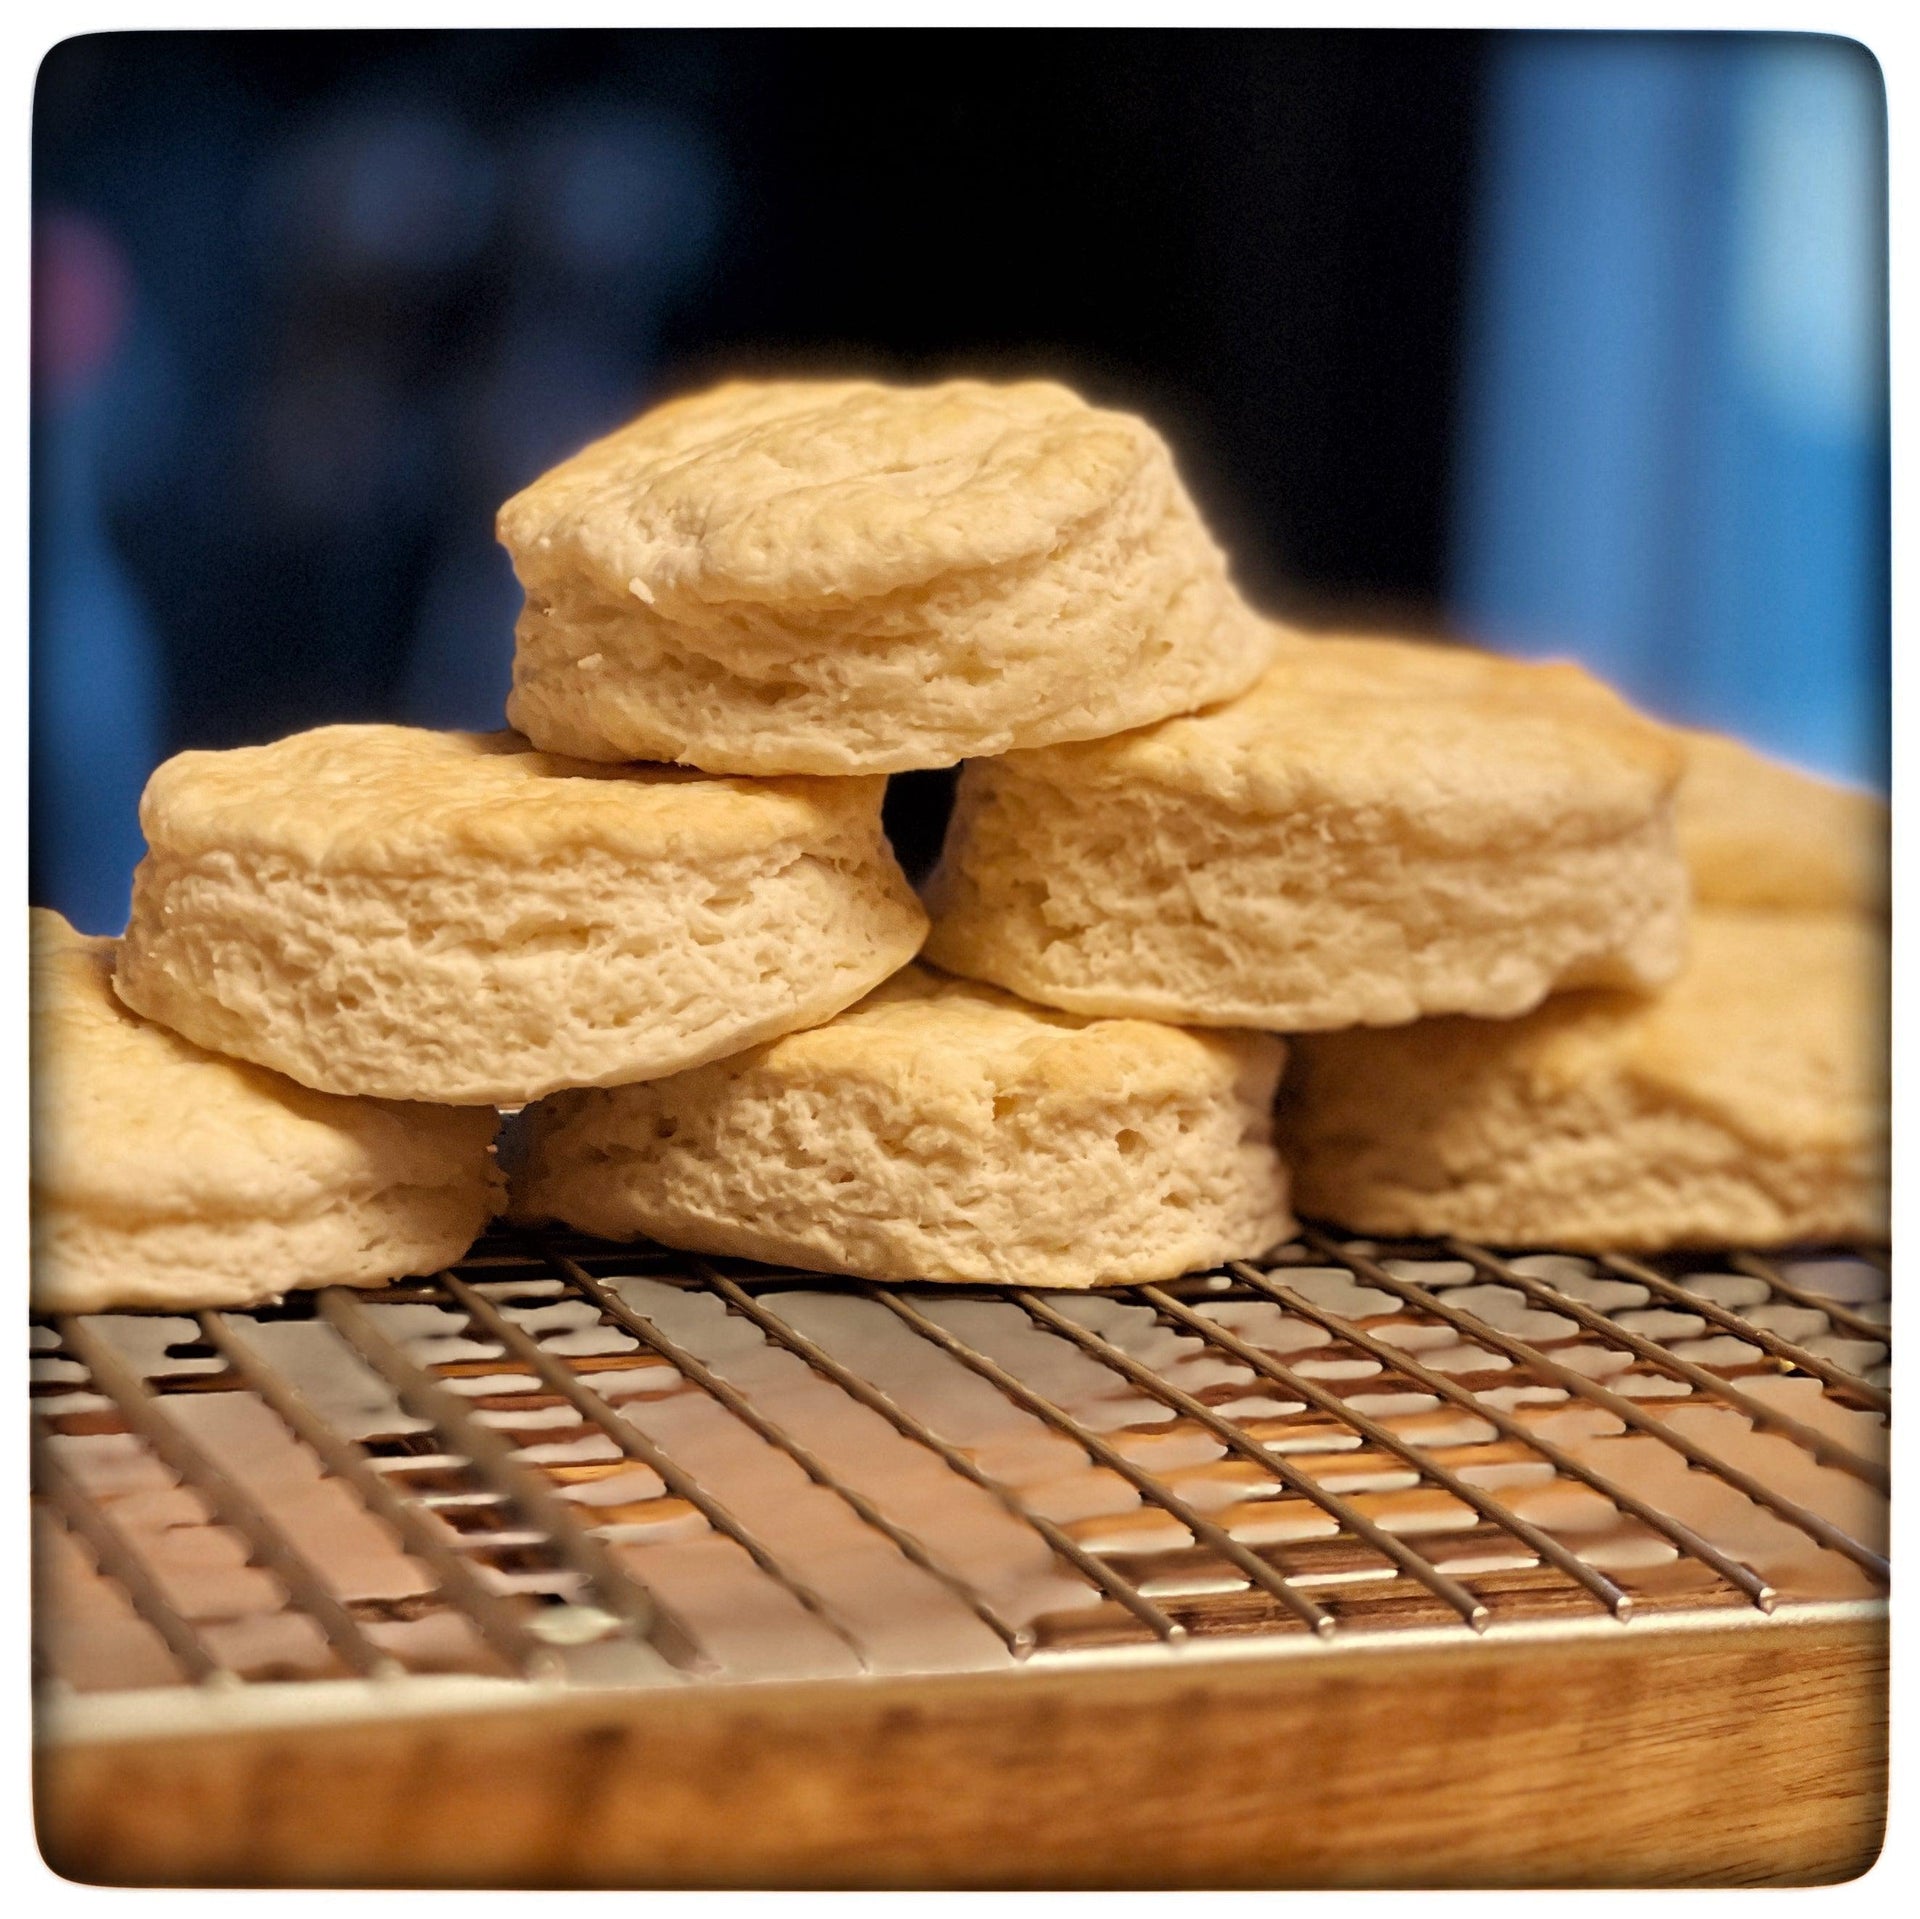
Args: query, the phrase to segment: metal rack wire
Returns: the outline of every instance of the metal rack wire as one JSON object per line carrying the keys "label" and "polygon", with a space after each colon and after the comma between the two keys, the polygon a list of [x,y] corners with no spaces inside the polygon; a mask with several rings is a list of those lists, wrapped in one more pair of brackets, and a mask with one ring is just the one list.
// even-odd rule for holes
{"label": "metal rack wire", "polygon": [[1856,1253],[1640,1260],[1501,1255],[1464,1243],[1375,1244],[1311,1230],[1256,1265],[1094,1295],[869,1285],[556,1235],[489,1238],[454,1272],[368,1295],[332,1289],[249,1312],[67,1318],[34,1328],[36,1489],[47,1534],[35,1638],[44,1676],[80,1690],[457,1671],[619,1685],[725,1678],[742,1670],[738,1623],[765,1616],[752,1671],[810,1658],[813,1671],[1004,1661],[1227,1634],[1346,1638],[1422,1625],[1473,1633],[1516,1620],[1774,1605],[1885,1590],[1887,1265]]}

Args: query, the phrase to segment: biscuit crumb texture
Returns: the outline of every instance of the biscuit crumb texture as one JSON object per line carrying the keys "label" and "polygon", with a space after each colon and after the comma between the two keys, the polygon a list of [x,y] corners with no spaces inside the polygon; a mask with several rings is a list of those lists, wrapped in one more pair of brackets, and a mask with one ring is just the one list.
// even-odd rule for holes
{"label": "biscuit crumb texture", "polygon": [[31,914],[33,1307],[46,1312],[247,1306],[299,1287],[368,1286],[438,1270],[464,1254],[505,1196],[491,1151],[494,1112],[395,1104],[322,1095],[257,1067],[213,1055],[130,1012],[111,989],[114,941],[82,937],[55,913]]}
{"label": "biscuit crumb texture", "polygon": [[1369,638],[1289,637],[1254,690],[1218,708],[1119,737],[970,764],[963,772],[941,864],[927,890],[934,923],[926,955],[942,967],[1075,1012],[1293,1032],[1394,1024],[1441,1012],[1513,1017],[1565,987],[1653,985],[1672,977],[1684,954],[1688,886],[1671,815],[1680,754],[1668,736],[1575,666],[1525,664],[1462,648]]}
{"label": "biscuit crumb texture", "polygon": [[551,1218],[609,1238],[647,1235],[671,1246],[890,1280],[974,1281],[1070,1287],[1160,1279],[1263,1252],[1290,1233],[1285,1171],[1271,1144],[1271,1106],[1284,1048],[1270,1035],[1190,1033],[1137,1021],[1092,1021],[1033,1008],[996,991],[911,967],[831,1023],[668,1081],[557,1096],[528,1112],[526,1173],[515,1181],[514,1213],[528,1220]]}
{"label": "biscuit crumb texture", "polygon": [[396,726],[327,727],[261,748],[181,755],[156,770],[141,804],[150,851],[139,867],[115,984],[127,1004],[209,1048],[270,1067],[321,1091],[461,1104],[516,1105],[561,1087],[603,1085],[674,1073],[837,1013],[913,957],[927,924],[880,827],[882,780],[716,781],[677,768],[592,766],[532,752],[514,735],[441,734]]}
{"label": "biscuit crumb texture", "polygon": [[1239,693],[1257,677],[1271,649],[1268,629],[1246,610],[1158,435],[1137,417],[1095,408],[1053,383],[952,382],[914,389],[863,382],[736,382],[658,407],[547,473],[501,508],[497,526],[525,592],[507,717],[543,749],[598,760],[652,759],[747,775],[889,773],[1137,726]]}
{"label": "biscuit crumb texture", "polygon": [[1716,733],[1680,731],[1687,762],[1677,805],[1678,830],[1698,901],[1707,905],[1790,909],[1850,910],[1887,915],[1890,904],[1890,816],[1885,803],[1870,793],[1811,776]]}
{"label": "biscuit crumb texture", "polygon": [[1447,1017],[1392,1030],[1316,1035],[1298,1041],[1278,1109],[1278,1134],[1293,1166],[1301,1212],[1368,1234],[1455,1234],[1500,1245],[1626,1251],[1884,1238],[1888,1223],[1886,1028],[1888,950],[1884,930],[1859,916],[1709,909],[1698,913],[1688,968],[1665,994],[1569,993],[1510,1023]]}

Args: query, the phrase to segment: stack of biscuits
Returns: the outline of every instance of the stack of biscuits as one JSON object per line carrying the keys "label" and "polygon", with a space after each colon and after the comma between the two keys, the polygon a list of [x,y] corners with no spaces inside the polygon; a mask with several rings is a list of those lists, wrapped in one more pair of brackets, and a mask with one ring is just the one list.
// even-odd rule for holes
{"label": "stack of biscuits", "polygon": [[[493,1214],[869,1278],[1083,1286],[1165,1278],[1268,1250],[1303,1212],[1354,1230],[1605,1248],[1850,1238],[1884,1231],[1886,1171],[1876,992],[1885,974],[1884,820],[1871,802],[1638,715],[1586,673],[1433,644],[1290,631],[1248,608],[1153,429],[1049,383],[919,387],[850,382],[736,383],[658,408],[547,473],[501,509],[498,528],[525,591],[505,733],[333,725],[262,747],[180,754],[149,781],[129,927],[112,942],[33,916],[35,1303],[45,1309],[244,1304],[299,1286],[378,1284],[456,1261]],[[887,775],[964,763],[944,852],[921,901],[881,827]],[[510,1190],[494,1145],[500,1113],[518,1112]]]}

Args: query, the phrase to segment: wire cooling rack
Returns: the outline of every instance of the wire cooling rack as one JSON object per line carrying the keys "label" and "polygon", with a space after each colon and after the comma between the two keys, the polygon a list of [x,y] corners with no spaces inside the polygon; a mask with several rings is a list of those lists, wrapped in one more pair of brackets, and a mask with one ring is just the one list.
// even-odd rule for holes
{"label": "wire cooling rack", "polygon": [[1422,1626],[1470,1636],[1508,1622],[1649,1615],[1879,1597],[1886,1589],[1889,1262],[1871,1248],[1634,1259],[1491,1251],[1462,1242],[1374,1243],[1312,1230],[1254,1264],[1102,1293],[865,1284],[555,1234],[490,1237],[448,1273],[369,1294],[330,1288],[249,1312],[71,1317],[33,1325],[38,1671],[60,1696],[465,1673],[594,1687],[981,1668],[1231,1636],[1346,1641]]}

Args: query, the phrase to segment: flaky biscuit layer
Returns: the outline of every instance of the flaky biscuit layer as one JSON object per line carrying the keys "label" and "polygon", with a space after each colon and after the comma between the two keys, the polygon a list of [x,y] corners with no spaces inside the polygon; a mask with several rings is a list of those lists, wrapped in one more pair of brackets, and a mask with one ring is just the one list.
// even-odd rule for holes
{"label": "flaky biscuit layer", "polygon": [[1276,1039],[1248,1034],[1195,1034],[1138,1021],[1089,1021],[1024,1005],[1007,995],[912,967],[831,1023],[651,1086],[557,1095],[529,1112],[526,1174],[515,1181],[515,1211],[615,1237],[649,1235],[672,1245],[874,1277],[1078,1286],[1162,1278],[1264,1250],[1290,1230],[1284,1170],[1271,1145],[1270,1106],[1284,1051]]}
{"label": "flaky biscuit layer", "polygon": [[899,389],[860,382],[736,383],[659,408],[560,465],[502,507],[498,528],[528,597],[519,625],[509,719],[543,747],[595,760],[652,758],[747,774],[892,772],[1133,727],[1231,695],[1255,679],[1271,648],[1267,631],[1246,612],[1157,435],[1135,417],[1092,408],[1057,385],[956,383]]}
{"label": "flaky biscuit layer", "polygon": [[1730,738],[1707,732],[1678,732],[1687,760],[1677,802],[1676,823],[1697,899],[1705,905],[1823,910],[1842,909],[1886,915],[1890,901],[1889,810],[1875,795],[1815,777],[1767,757]]}
{"label": "flaky biscuit layer", "polygon": [[38,1310],[84,1312],[120,1306],[241,1306],[301,1285],[374,1284],[444,1266],[465,1252],[495,1208],[502,1184],[491,1157],[493,1111],[398,1104],[321,1094],[258,1067],[211,1054],[130,1011],[111,990],[114,941],[82,938],[53,913],[32,914],[34,1304]]}
{"label": "flaky biscuit layer", "polygon": [[1886,936],[1858,916],[1706,909],[1697,914],[1688,968],[1663,994],[1588,992],[1560,995],[1520,1020],[1433,1019],[1396,1029],[1312,1035],[1298,1040],[1279,1106],[1279,1135],[1294,1167],[1300,1210],[1367,1234],[1458,1234],[1495,1243],[1625,1251],[1680,1246],[1752,1246],[1884,1237],[1887,1229]]}
{"label": "flaky biscuit layer", "polygon": [[1205,712],[1106,740],[1013,754],[965,768],[940,867],[927,891],[935,922],[927,956],[944,967],[1077,1012],[1289,1031],[1397,1023],[1439,1011],[1513,1016],[1561,987],[1656,983],[1673,975],[1683,952],[1687,890],[1670,815],[1680,756],[1668,737],[1575,667],[1528,665],[1462,649],[1367,638],[1291,637],[1253,691]]}
{"label": "flaky biscuit layer", "polygon": [[593,766],[532,752],[512,736],[445,735],[392,727],[332,727],[235,754],[185,754],[156,772],[141,811],[151,850],[139,869],[115,982],[126,1003],[208,1047],[269,1066],[319,1090],[464,1104],[515,1105],[563,1086],[610,1084],[668,1074],[832,1015],[913,957],[926,921],[883,836],[880,780],[752,782],[708,779],[674,768]]}

